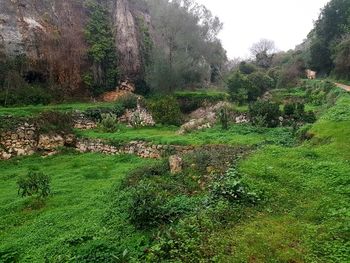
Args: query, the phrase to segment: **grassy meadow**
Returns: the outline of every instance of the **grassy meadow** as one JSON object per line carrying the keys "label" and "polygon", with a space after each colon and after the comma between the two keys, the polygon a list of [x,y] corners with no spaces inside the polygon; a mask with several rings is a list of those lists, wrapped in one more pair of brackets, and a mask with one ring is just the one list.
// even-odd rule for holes
{"label": "grassy meadow", "polygon": [[[317,122],[309,126],[309,140],[301,141],[291,127],[261,128],[249,124],[232,125],[224,132],[219,125],[209,129],[181,135],[176,134],[178,127],[162,126],[134,129],[123,126],[115,133],[105,133],[98,129],[86,131],[75,131],[81,137],[106,139],[112,142],[126,142],[136,140],[143,140],[158,144],[191,145],[213,147],[184,156],[184,171],[177,175],[170,175],[166,160],[149,160],[127,155],[113,156],[98,154],[80,154],[67,150],[55,156],[44,158],[38,155],[16,158],[9,161],[0,161],[0,262],[260,262],[350,262],[349,236],[350,172],[350,95],[343,92],[332,107],[326,108],[310,103],[309,107],[319,110]],[[18,196],[16,183],[19,177],[31,170],[39,170],[50,176],[52,193],[47,199]],[[0,113],[21,116],[36,114],[44,109],[40,107],[0,109]],[[288,93],[276,92],[279,100],[289,96],[306,96],[299,88]],[[90,104],[55,106],[60,110],[90,108]],[[240,147],[250,149],[244,152]]]}

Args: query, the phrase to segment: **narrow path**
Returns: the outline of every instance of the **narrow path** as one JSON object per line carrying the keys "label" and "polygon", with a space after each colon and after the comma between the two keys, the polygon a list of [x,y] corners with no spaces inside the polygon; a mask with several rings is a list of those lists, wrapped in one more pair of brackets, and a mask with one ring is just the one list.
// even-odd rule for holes
{"label": "narrow path", "polygon": [[349,92],[350,92],[350,86],[344,84],[336,83],[335,83],[337,87],[341,88]]}

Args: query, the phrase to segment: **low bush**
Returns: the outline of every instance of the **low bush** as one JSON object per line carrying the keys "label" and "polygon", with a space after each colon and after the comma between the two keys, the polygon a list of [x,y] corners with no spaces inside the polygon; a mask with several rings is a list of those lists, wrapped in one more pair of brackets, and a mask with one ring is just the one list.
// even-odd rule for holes
{"label": "low bush", "polygon": [[261,100],[249,105],[249,114],[252,121],[254,125],[263,125],[269,127],[277,127],[279,123],[279,117],[281,116],[281,112],[278,104],[267,101],[263,101]]}
{"label": "low bush", "polygon": [[106,113],[101,115],[102,118],[100,122],[99,123],[99,127],[103,132],[112,133],[117,131],[118,129],[118,124],[116,115],[110,113]]}
{"label": "low bush", "polygon": [[257,203],[260,199],[257,193],[250,190],[249,186],[242,181],[236,169],[231,168],[223,175],[218,176],[215,180],[211,187],[211,192],[212,198],[217,199],[225,199],[232,203],[236,203],[253,204]]}
{"label": "low bush", "polygon": [[294,103],[288,103],[284,105],[283,112],[285,116],[293,116],[296,110],[296,104]]}
{"label": "low bush", "polygon": [[11,106],[34,105],[46,105],[50,103],[53,99],[49,91],[39,86],[26,86],[20,88],[16,90],[12,90],[8,91],[6,90],[0,91],[0,106]]}
{"label": "low bush", "polygon": [[137,106],[138,100],[138,96],[132,93],[127,93],[129,94],[125,94],[117,99],[116,103],[121,105],[124,109],[135,109]]}
{"label": "low bush", "polygon": [[305,105],[302,103],[288,103],[284,105],[283,115],[284,113],[284,124],[289,124],[291,125],[296,122],[307,123],[314,123],[316,120],[316,116],[314,112],[310,111],[306,112],[305,109]]}
{"label": "low bush", "polygon": [[327,97],[328,95],[331,91],[336,89],[336,85],[329,81],[304,81],[302,84],[301,88],[306,91],[305,99],[308,102],[319,106],[327,103],[328,102]]}
{"label": "low bush", "polygon": [[178,196],[174,198],[171,198],[167,196],[165,191],[160,191],[160,187],[155,184],[142,182],[134,188],[129,209],[130,222],[138,228],[143,229],[151,228],[163,224],[169,223],[179,218],[179,216],[190,211],[194,207],[188,204],[189,198]]}
{"label": "low bush", "polygon": [[147,106],[151,112],[154,119],[156,123],[162,124],[173,125],[177,126],[181,125],[183,116],[181,112],[179,103],[177,101],[174,97],[164,97],[162,98],[154,99],[150,101],[149,101]]}
{"label": "low bush", "polygon": [[45,198],[48,197],[51,192],[50,187],[50,182],[51,180],[49,176],[39,171],[30,171],[24,176],[19,178],[17,182],[18,188],[18,194],[22,197],[32,196],[36,196],[41,198]]}
{"label": "low bush", "polygon": [[115,107],[103,107],[87,109],[84,113],[84,115],[88,118],[97,122],[101,121],[102,119],[102,115],[105,114],[113,114],[117,116],[117,117],[121,117],[125,112],[125,110],[124,106],[120,103],[117,103],[113,106]]}
{"label": "low bush", "polygon": [[56,111],[48,111],[41,113],[39,116],[34,119],[35,124],[37,128],[40,133],[68,133],[72,132],[73,128],[73,121],[72,114],[67,112],[67,113],[60,112]]}
{"label": "low bush", "polygon": [[201,107],[205,106],[209,104],[213,104],[222,101],[226,101],[229,97],[230,96],[226,93],[222,92],[205,92],[198,91],[196,92],[176,92],[175,95],[176,98],[179,103],[180,107],[182,113],[187,114],[192,112]]}

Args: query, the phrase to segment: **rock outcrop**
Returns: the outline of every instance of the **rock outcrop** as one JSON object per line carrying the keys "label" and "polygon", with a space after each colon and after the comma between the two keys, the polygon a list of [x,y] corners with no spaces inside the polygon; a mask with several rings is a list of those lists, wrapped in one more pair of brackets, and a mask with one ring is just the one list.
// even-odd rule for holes
{"label": "rock outcrop", "polygon": [[[57,58],[61,64],[67,67],[72,67],[72,71],[77,69],[73,67],[83,67],[83,61],[86,56],[86,42],[84,38],[84,29],[88,20],[88,13],[84,4],[85,0],[53,0],[49,1],[43,0],[0,0],[0,52],[9,55],[13,55],[26,54],[32,63],[34,70],[41,70],[36,68],[38,60],[43,62]],[[112,26],[112,30],[115,34],[116,44],[116,49],[118,52],[118,62],[124,76],[133,78],[139,74],[141,69],[140,44],[138,23],[138,19],[142,19],[146,25],[150,26],[150,18],[145,10],[141,10],[129,0],[106,0],[102,1],[110,12]],[[72,56],[76,56],[75,59],[79,60],[79,64],[71,63]],[[64,54],[64,52],[70,48],[72,52]],[[59,41],[59,46],[53,45]],[[60,52],[59,47],[63,48]]]}

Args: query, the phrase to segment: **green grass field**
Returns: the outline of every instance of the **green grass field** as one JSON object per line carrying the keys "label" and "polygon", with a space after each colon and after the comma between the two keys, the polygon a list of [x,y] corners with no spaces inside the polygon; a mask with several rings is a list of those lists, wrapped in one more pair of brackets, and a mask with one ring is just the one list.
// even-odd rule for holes
{"label": "green grass field", "polygon": [[114,105],[114,103],[96,102],[98,103],[79,103],[59,104],[55,105],[37,106],[33,106],[11,107],[0,107],[0,116],[10,115],[14,116],[23,117],[32,116],[40,113],[46,111],[61,111],[63,112],[75,110],[86,111],[84,110],[91,109],[101,107],[110,107]]}
{"label": "green grass field", "polygon": [[320,121],[313,126],[312,131],[316,136],[309,142],[305,142],[301,147],[287,148],[279,146],[267,146],[240,163],[239,168],[244,175],[245,180],[253,184],[259,189],[263,190],[268,199],[264,208],[259,211],[252,211],[250,217],[243,220],[238,224],[228,226],[210,237],[210,244],[218,248],[219,262],[294,262],[349,262],[350,258],[349,227],[350,195],[350,113],[349,109],[350,97],[346,95],[338,101],[337,105],[329,110]]}
{"label": "green grass field", "polygon": [[[46,257],[56,253],[69,254],[70,249],[69,244],[72,239],[87,236],[105,236],[102,221],[110,204],[109,194],[131,170],[141,165],[153,162],[149,160],[143,160],[130,156],[121,156],[117,157],[89,154],[82,155],[74,154],[67,154],[43,159],[37,156],[13,160],[8,162],[0,162],[0,259],[8,258],[8,262],[16,262],[19,258],[21,262],[44,262]],[[16,179],[31,169],[38,168],[52,178],[52,188],[53,194],[48,200],[46,204],[42,207],[30,198],[20,198],[17,194]]]}
{"label": "green grass field", "polygon": [[175,132],[180,128],[176,127],[157,126],[157,127],[135,129],[131,128],[122,127],[121,130],[115,133],[104,133],[97,130],[79,131],[78,134],[83,137],[105,139],[117,142],[126,142],[136,140],[143,140],[157,144],[192,145],[223,144],[237,146],[247,145],[252,146],[266,143],[292,145],[294,140],[291,134],[291,129],[287,128],[277,128],[273,129],[263,128],[257,128],[250,125],[231,125],[228,131],[223,130],[218,125],[211,129],[189,133],[184,135],[180,135]]}

